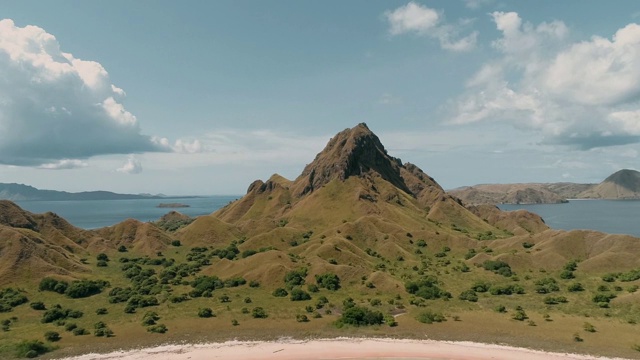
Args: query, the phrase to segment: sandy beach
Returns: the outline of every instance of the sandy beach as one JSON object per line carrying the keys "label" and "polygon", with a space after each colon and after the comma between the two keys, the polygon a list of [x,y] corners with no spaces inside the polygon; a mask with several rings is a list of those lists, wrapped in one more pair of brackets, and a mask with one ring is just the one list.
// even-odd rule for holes
{"label": "sandy beach", "polygon": [[119,351],[103,354],[88,354],[67,358],[66,360],[120,359],[127,360],[162,360],[166,359],[185,360],[228,359],[247,360],[303,360],[356,359],[373,359],[434,360],[438,359],[459,360],[559,360],[574,359],[578,360],[599,359],[620,359],[573,354],[553,353],[507,346],[466,342],[449,342],[424,340],[367,339],[340,338],[303,341],[295,340],[285,340],[270,342],[248,342],[232,341],[221,343],[183,345],[175,344],[135,350]]}

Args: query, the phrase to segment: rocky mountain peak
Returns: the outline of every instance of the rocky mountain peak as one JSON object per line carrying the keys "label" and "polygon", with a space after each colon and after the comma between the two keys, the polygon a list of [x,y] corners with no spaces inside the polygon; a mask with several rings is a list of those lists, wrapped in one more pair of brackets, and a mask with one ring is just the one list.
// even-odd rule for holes
{"label": "rocky mountain peak", "polygon": [[310,193],[335,179],[344,180],[352,176],[361,176],[371,173],[375,173],[407,193],[411,193],[401,176],[400,171],[402,164],[401,160],[388,155],[386,150],[378,138],[368,127],[365,123],[361,123],[350,129],[346,129],[336,135],[329,141],[324,149],[315,157],[314,161],[306,166],[302,173],[294,182],[294,194],[299,196]]}

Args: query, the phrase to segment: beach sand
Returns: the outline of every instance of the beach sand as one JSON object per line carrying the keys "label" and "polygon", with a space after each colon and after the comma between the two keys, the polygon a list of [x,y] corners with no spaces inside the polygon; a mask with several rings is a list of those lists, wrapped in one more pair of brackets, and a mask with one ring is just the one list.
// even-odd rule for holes
{"label": "beach sand", "polygon": [[458,360],[562,360],[613,359],[615,358],[594,357],[585,355],[554,353],[506,346],[465,342],[449,342],[424,340],[367,339],[340,338],[332,339],[300,341],[296,340],[285,340],[270,342],[261,341],[249,342],[231,341],[223,343],[170,345],[134,350],[120,351],[104,354],[87,354],[69,358],[65,360],[100,360],[113,359],[136,360],[197,360],[220,359],[255,360],[309,360],[354,359],[435,360],[445,359]]}

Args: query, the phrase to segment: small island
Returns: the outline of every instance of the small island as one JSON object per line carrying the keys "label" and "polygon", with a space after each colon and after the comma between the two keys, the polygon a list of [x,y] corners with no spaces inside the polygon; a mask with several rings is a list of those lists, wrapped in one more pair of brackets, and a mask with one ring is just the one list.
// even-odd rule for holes
{"label": "small island", "polygon": [[177,203],[162,203],[157,206],[159,208],[186,208],[191,206],[187,204]]}

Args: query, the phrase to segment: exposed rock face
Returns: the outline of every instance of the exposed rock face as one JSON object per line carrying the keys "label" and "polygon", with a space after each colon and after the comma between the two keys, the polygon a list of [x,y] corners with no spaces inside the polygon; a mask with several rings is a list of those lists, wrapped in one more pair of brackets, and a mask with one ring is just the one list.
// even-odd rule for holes
{"label": "exposed rock face", "polygon": [[640,172],[633,170],[623,169],[607,177],[603,182],[588,190],[580,194],[580,198],[603,199],[640,199]]}
{"label": "exposed rock face", "polygon": [[347,129],[339,133],[330,140],[323,151],[318,154],[313,162],[307,165],[300,176],[293,183],[294,196],[302,196],[320,188],[334,179],[346,180],[349,176],[359,176],[373,172],[403,191],[411,193],[401,176],[400,171],[402,164],[400,159],[389,156],[377,136],[369,130],[366,124],[362,123],[351,129]]}

